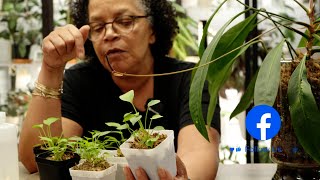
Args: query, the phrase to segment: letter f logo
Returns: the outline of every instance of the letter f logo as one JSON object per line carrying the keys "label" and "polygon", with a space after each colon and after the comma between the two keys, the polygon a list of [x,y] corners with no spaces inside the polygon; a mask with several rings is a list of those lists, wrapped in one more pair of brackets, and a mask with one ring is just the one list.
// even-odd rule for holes
{"label": "letter f logo", "polygon": [[270,139],[276,135],[280,129],[281,124],[281,120],[279,114],[273,107],[266,105],[258,105],[251,109],[248,113],[246,119],[246,127],[249,134],[254,138],[260,140],[266,140]]}
{"label": "letter f logo", "polygon": [[257,123],[257,128],[261,129],[260,130],[261,138],[261,140],[266,140],[266,129],[269,128],[270,128],[271,124],[272,123],[268,123],[267,124],[266,119],[270,119],[271,117],[271,113],[266,113],[262,115],[260,121],[260,123]]}

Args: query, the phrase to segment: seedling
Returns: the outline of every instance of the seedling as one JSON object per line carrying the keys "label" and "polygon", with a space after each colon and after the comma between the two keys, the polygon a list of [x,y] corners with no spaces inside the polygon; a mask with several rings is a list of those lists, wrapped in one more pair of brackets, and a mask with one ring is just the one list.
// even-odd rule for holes
{"label": "seedling", "polygon": [[69,147],[69,142],[68,138],[63,137],[63,136],[62,132],[60,136],[52,136],[51,131],[51,125],[55,122],[59,120],[59,118],[50,117],[50,118],[45,119],[42,124],[32,125],[34,126],[31,127],[41,129],[39,130],[40,136],[39,134],[40,139],[43,143],[41,145],[44,150],[47,150],[52,153],[51,159],[55,161],[61,161],[66,159],[65,155],[68,147]]}
{"label": "seedling", "polygon": [[[85,159],[85,162],[79,166],[74,167],[75,170],[80,169],[86,168],[86,170],[94,171],[106,169],[110,166],[108,162],[105,159],[105,157],[106,153],[102,151],[105,150],[109,145],[110,140],[109,139],[110,136],[105,136],[111,132],[107,131],[101,132],[96,130],[89,133],[93,136],[89,137],[82,137],[84,138],[76,137],[71,138],[69,139],[74,141],[70,143],[73,145],[73,151],[78,154],[80,155],[81,159]],[[101,139],[104,138],[104,140]]]}
{"label": "seedling", "polygon": [[[151,129],[152,121],[156,119],[158,119],[162,117],[164,117],[159,114],[156,114],[151,117],[149,123],[149,125],[147,121],[148,113],[151,107],[159,103],[161,101],[159,100],[152,100],[147,104],[147,108],[144,120],[144,122],[142,122],[142,116],[136,109],[133,103],[134,96],[134,92],[135,91],[131,90],[126,93],[120,96],[119,98],[123,101],[129,102],[132,106],[134,110],[134,112],[130,112],[125,114],[123,118],[123,122],[126,124],[121,125],[117,123],[105,123],[109,126],[111,126],[116,127],[121,133],[121,130],[127,129],[131,134],[134,138],[134,142],[132,142],[132,148],[147,149],[151,149],[155,147],[163,140],[166,138],[166,135],[161,135],[157,133],[153,133],[153,130],[163,130],[164,128],[160,126],[155,127],[152,131]],[[134,130],[129,126],[128,122],[130,122],[134,126],[137,122],[139,124],[139,128],[138,130]],[[148,127],[148,130],[145,128]]]}

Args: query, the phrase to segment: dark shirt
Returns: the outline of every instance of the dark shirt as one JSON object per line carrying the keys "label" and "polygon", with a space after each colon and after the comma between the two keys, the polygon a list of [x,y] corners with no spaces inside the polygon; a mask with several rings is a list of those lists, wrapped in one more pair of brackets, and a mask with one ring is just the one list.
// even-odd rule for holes
{"label": "dark shirt", "polygon": [[[90,136],[89,131],[96,130],[102,131],[111,130],[116,130],[112,127],[108,127],[105,122],[115,122],[123,124],[123,114],[134,111],[131,104],[120,100],[119,96],[123,94],[119,87],[114,83],[109,72],[97,61],[82,63],[77,64],[66,70],[63,83],[62,108],[62,116],[70,119],[80,124],[83,129],[83,136]],[[180,129],[188,125],[193,124],[189,110],[189,91],[191,76],[191,71],[167,76],[154,77],[154,95],[153,99],[159,99],[161,103],[152,108],[164,117],[152,121],[152,127],[162,125],[165,129],[174,130],[175,134],[175,144],[176,146],[177,136]],[[189,63],[165,57],[155,61],[154,68],[154,73],[160,73],[171,72],[189,68],[194,66],[194,63]],[[213,120],[211,126],[215,128],[220,134],[220,107],[217,105]],[[203,94],[203,113],[205,118],[208,107],[209,101],[209,94],[207,90],[207,86],[205,86]],[[153,116],[152,111],[147,114]],[[140,112],[143,116],[146,112]],[[125,134],[126,138],[128,138],[129,134]],[[133,128],[138,128],[136,124]]]}

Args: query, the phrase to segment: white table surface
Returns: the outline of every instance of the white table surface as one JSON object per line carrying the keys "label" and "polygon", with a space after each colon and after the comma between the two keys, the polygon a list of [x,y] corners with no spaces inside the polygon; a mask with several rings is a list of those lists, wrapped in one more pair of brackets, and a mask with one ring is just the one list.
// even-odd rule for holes
{"label": "white table surface", "polygon": [[[216,179],[217,180],[229,180],[233,179],[240,180],[271,180],[275,172],[277,167],[276,164],[241,164],[243,165],[238,164],[228,165],[220,164],[219,166],[218,173]],[[19,166],[20,180],[36,180],[40,179],[38,173],[33,174],[29,174],[22,164],[20,162]]]}

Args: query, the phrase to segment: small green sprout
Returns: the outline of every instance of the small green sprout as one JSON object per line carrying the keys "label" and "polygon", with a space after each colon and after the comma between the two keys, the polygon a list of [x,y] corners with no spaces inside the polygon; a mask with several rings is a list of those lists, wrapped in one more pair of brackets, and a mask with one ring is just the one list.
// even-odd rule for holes
{"label": "small green sprout", "polygon": [[[155,147],[155,142],[159,139],[160,135],[158,134],[155,135],[151,129],[152,121],[163,117],[159,114],[156,114],[151,117],[148,126],[147,125],[147,121],[148,113],[151,107],[161,102],[159,101],[161,100],[152,100],[147,104],[147,108],[144,120],[144,124],[142,121],[142,116],[136,109],[133,103],[134,96],[134,92],[135,91],[131,90],[126,93],[122,95],[119,97],[122,101],[129,102],[132,106],[134,110],[134,112],[130,112],[125,114],[123,118],[123,122],[126,124],[121,125],[117,123],[106,123],[107,125],[116,127],[119,131],[126,129],[129,131],[141,148],[146,148],[150,149]],[[130,128],[129,124],[126,123],[130,122],[133,126],[137,123],[139,124],[139,128],[138,130],[134,130]],[[164,128],[160,126],[158,126],[153,129],[156,130],[163,130]],[[149,131],[145,130],[149,128]]]}

